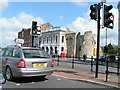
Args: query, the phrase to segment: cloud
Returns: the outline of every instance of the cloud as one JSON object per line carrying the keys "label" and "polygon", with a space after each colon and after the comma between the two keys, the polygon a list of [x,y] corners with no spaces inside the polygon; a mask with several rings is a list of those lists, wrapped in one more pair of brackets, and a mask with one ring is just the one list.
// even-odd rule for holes
{"label": "cloud", "polygon": [[[86,16],[82,17],[77,17],[76,20],[71,23],[72,24],[70,24],[66,26],[73,30],[77,32],[81,32],[81,34],[84,34],[85,31],[91,31],[95,34],[96,34],[97,37],[97,22],[93,20],[91,20],[87,17],[89,17],[89,13],[90,11],[89,9],[87,13],[86,11]],[[108,43],[112,42],[110,43],[118,45],[118,9],[114,8],[110,11],[114,14],[114,29],[108,29],[107,36],[108,34]],[[104,29],[102,29],[100,30],[101,36],[100,40],[101,38],[101,45],[105,45],[106,31],[105,27]]]}
{"label": "cloud", "polygon": [[64,16],[59,16],[59,19],[62,20],[64,19]]}
{"label": "cloud", "polygon": [[88,4],[89,3],[84,1],[86,0],[70,0],[70,2],[72,2],[77,5],[79,6],[86,7]]}
{"label": "cloud", "polygon": [[1,12],[6,8],[8,7],[8,0],[0,0],[0,12]]}
{"label": "cloud", "polygon": [[96,26],[96,22],[92,20],[93,21],[90,21],[87,19],[80,17],[79,17],[73,22],[71,23],[73,24],[69,24],[68,27],[76,31],[77,32],[81,32],[81,34],[84,34],[85,31],[94,31],[92,32],[96,33],[97,27]]}
{"label": "cloud", "polygon": [[31,15],[27,14],[23,12],[20,13],[20,14],[15,17],[7,18],[0,18],[0,25],[1,29],[0,27],[0,33],[2,37],[2,40],[1,41],[3,45],[1,46],[5,46],[9,44],[12,44],[14,39],[18,37],[17,36],[18,32],[22,30],[22,28],[31,28],[32,21],[37,21],[37,25],[41,25],[41,24],[45,23],[45,21],[39,17],[34,17]]}
{"label": "cloud", "polygon": [[79,2],[75,2],[75,4],[79,6],[85,7],[89,4],[84,2],[84,3]]}

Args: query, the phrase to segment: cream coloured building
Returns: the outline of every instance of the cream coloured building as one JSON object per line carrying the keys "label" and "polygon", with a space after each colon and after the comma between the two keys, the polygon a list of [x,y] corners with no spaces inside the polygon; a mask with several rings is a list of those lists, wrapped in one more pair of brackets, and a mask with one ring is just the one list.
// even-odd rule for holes
{"label": "cream coloured building", "polygon": [[66,56],[74,56],[81,57],[85,54],[87,54],[88,57],[94,56],[93,53],[95,47],[96,49],[96,35],[91,32],[93,31],[88,31],[84,33],[84,35],[79,34],[81,33],[77,33],[67,28],[57,27],[48,27],[44,30],[42,30],[42,33],[40,41],[41,41],[40,43],[40,47],[44,50],[50,54],[57,55],[55,54],[59,55],[62,53],[60,52],[65,52]]}
{"label": "cream coloured building", "polygon": [[[88,31],[84,33],[84,35],[79,34],[81,33],[77,33],[73,31],[68,28],[58,27],[53,27],[51,24],[47,23],[48,24],[43,24],[42,26],[41,35],[39,37],[35,37],[34,35],[34,38],[35,42],[34,40],[35,45],[33,46],[37,46],[36,44],[40,45],[38,47],[42,48],[44,50],[50,54],[55,55],[61,55],[61,52],[63,52],[68,56],[74,56],[81,57],[85,54],[87,54],[88,57],[94,56],[93,52],[96,47],[96,35],[91,32],[93,31]],[[21,29],[23,30],[18,33],[18,38],[23,39],[24,39],[25,43],[24,41],[23,47],[24,46],[30,47],[32,44],[32,35],[30,34],[30,30],[32,29]]]}
{"label": "cream coloured building", "polygon": [[67,53],[66,50],[66,45],[65,41],[66,43],[65,34],[66,29],[65,28],[57,27],[52,28],[54,27],[48,27],[44,30],[42,30],[41,41],[40,39],[41,42],[40,47],[44,50],[50,54],[60,55],[62,51],[63,52]]}

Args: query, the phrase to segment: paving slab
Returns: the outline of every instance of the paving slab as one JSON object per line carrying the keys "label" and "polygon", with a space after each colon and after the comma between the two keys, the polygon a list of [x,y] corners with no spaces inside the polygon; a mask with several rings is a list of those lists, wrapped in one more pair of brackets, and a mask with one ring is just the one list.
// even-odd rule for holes
{"label": "paving slab", "polygon": [[108,75],[108,79],[106,83],[106,74],[102,73],[100,73],[98,74],[98,78],[95,78],[95,72],[94,72],[87,70],[74,69],[65,67],[57,66],[53,67],[57,70],[52,74],[55,75],[60,76],[66,78],[73,79],[74,80],[78,80],[82,81],[89,82],[97,84],[105,85],[116,88],[120,88],[120,75],[110,74]]}

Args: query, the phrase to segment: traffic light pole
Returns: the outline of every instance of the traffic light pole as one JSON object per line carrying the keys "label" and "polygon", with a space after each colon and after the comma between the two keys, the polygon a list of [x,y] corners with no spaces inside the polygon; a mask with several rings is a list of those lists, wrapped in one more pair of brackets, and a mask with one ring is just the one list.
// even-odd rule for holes
{"label": "traffic light pole", "polygon": [[34,47],[34,35],[32,35],[32,47]]}
{"label": "traffic light pole", "polygon": [[100,44],[100,9],[101,7],[99,2],[98,6],[97,15],[98,20],[97,21],[97,52],[96,65],[96,69],[95,78],[98,78],[98,72],[99,60],[99,50],[100,46],[99,48]]}

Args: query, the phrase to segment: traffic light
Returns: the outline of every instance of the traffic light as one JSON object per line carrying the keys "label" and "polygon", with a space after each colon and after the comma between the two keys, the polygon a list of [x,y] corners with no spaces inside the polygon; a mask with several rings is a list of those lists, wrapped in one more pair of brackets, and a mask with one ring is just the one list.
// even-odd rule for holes
{"label": "traffic light", "polygon": [[32,34],[36,34],[37,33],[37,29],[36,31],[37,27],[37,22],[36,21],[32,21]]}
{"label": "traffic light", "polygon": [[113,29],[114,25],[114,15],[113,14],[109,12],[113,7],[112,5],[106,6],[108,5],[104,5],[104,25],[105,27]]}
{"label": "traffic light", "polygon": [[90,7],[91,12],[90,15],[91,19],[92,19],[96,20],[97,18],[97,13],[98,5],[96,4],[92,5]]}
{"label": "traffic light", "polygon": [[104,53],[108,53],[108,46],[104,46]]}

